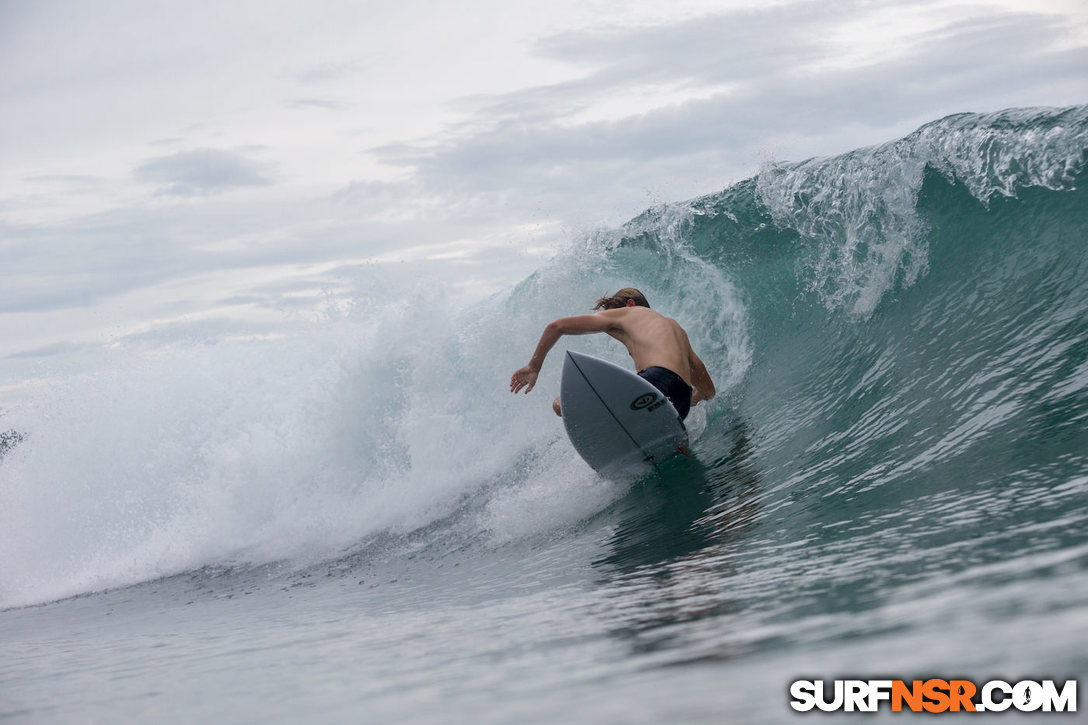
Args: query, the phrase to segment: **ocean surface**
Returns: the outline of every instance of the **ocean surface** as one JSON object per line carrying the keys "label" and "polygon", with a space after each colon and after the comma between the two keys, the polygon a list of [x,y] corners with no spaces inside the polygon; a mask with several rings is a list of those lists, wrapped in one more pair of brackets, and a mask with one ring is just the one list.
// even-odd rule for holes
{"label": "ocean surface", "polygon": [[[692,201],[654,207],[622,227],[585,234],[518,284],[485,300],[452,309],[439,286],[393,284],[375,267],[355,308],[281,340],[195,342],[129,358],[53,389],[2,415],[0,444],[0,722],[562,722],[566,723],[767,722],[794,720],[787,689],[794,679],[961,677],[977,681],[1085,677],[1088,663],[1088,107],[958,115],[934,121],[902,139],[829,158],[767,165],[754,177]],[[510,396],[508,376],[527,360],[546,322],[589,310],[594,299],[625,285],[641,288],[654,308],[681,321],[717,383],[720,395],[690,416],[694,455],[632,480],[602,480],[577,458],[550,408],[565,347],[630,365],[620,345],[602,335],[566,338],[553,350],[533,394]]]}

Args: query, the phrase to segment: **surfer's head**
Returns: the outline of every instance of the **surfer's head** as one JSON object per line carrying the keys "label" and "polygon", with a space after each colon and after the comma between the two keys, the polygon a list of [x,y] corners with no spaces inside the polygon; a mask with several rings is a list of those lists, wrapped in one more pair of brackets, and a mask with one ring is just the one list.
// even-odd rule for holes
{"label": "surfer's head", "polygon": [[608,309],[615,309],[629,306],[628,301],[632,302],[637,306],[649,308],[650,306],[645,297],[640,291],[634,288],[623,288],[613,295],[609,297],[603,297],[598,299],[593,309],[595,310]]}

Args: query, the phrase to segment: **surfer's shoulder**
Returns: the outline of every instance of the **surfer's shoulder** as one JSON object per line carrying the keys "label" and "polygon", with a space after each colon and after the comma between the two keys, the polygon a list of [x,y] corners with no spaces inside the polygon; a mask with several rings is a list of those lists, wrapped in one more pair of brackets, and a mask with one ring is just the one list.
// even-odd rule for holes
{"label": "surfer's shoulder", "polygon": [[631,308],[616,308],[612,309],[604,309],[594,313],[596,316],[612,320],[620,320],[628,315]]}

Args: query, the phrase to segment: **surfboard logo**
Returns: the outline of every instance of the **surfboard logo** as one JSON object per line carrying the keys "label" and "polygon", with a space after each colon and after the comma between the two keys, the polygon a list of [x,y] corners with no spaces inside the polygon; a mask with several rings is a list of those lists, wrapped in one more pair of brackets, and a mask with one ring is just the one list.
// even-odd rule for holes
{"label": "surfboard logo", "polygon": [[646,393],[636,398],[630,405],[631,410],[640,410],[645,408],[657,400],[657,394],[653,393]]}

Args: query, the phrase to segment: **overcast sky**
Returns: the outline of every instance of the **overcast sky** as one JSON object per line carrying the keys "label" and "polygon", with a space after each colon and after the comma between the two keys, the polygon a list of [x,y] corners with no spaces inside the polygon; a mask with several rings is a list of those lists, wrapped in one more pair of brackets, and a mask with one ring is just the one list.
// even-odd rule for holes
{"label": "overcast sky", "polygon": [[460,280],[467,294],[480,294],[516,281],[582,228],[623,222],[652,204],[713,192],[756,172],[762,159],[797,160],[890,140],[951,112],[1088,103],[1088,3],[1078,0],[763,2],[425,1],[77,2],[0,0],[0,406],[25,399],[44,378],[94,363],[94,352],[119,345],[152,345],[190,336],[277,332],[293,308],[310,309],[347,288],[357,271],[412,260],[413,273]]}

